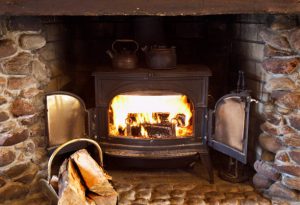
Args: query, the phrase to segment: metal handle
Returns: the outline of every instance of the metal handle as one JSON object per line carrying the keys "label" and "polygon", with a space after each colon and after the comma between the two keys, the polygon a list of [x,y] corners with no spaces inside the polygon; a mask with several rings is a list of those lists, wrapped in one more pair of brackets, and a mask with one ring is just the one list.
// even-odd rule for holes
{"label": "metal handle", "polygon": [[118,39],[114,41],[112,45],[112,49],[115,53],[116,52],[115,45],[117,43],[134,43],[136,45],[136,49],[134,51],[135,54],[137,52],[139,48],[139,44],[134,40],[130,39]]}
{"label": "metal handle", "polygon": [[49,159],[48,164],[48,183],[50,184],[51,177],[51,173],[52,163],[54,159],[61,150],[69,145],[74,143],[77,142],[85,142],[90,143],[96,146],[96,147],[98,151],[100,163],[100,166],[103,167],[103,155],[102,150],[98,143],[96,141],[89,139],[83,138],[79,138],[81,139],[74,139],[67,142],[59,146],[52,154]]}

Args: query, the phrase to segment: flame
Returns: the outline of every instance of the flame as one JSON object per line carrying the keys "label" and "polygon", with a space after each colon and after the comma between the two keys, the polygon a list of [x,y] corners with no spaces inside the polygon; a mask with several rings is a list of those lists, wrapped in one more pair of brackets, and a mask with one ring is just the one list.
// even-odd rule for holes
{"label": "flame", "polygon": [[150,134],[148,132],[146,126],[156,125],[165,127],[164,131],[168,130],[171,132],[173,127],[175,128],[176,136],[169,136],[172,137],[182,137],[191,136],[193,132],[192,123],[192,106],[185,95],[144,96],[136,95],[117,95],[112,100],[109,111],[109,132],[110,136],[130,136],[129,128],[138,128],[140,137],[148,138]]}

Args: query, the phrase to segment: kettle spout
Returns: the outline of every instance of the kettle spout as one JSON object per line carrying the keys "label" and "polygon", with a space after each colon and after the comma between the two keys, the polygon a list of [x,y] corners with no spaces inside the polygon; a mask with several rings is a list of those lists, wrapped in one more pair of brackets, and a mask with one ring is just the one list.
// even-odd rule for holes
{"label": "kettle spout", "polygon": [[106,52],[110,57],[112,60],[114,57],[113,53],[109,50],[106,51]]}

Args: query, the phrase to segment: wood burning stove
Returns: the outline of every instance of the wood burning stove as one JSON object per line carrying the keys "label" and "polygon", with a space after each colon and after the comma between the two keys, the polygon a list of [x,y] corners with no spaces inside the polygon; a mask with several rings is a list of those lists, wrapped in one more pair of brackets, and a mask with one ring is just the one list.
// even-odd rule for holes
{"label": "wood burning stove", "polygon": [[[102,146],[105,153],[112,156],[155,159],[174,158],[193,155],[203,152],[207,154],[206,143],[206,119],[208,88],[208,81],[211,74],[210,70],[206,66],[200,65],[187,65],[179,66],[173,70],[154,70],[146,69],[126,70],[104,71],[94,73],[95,79],[95,85],[96,107],[94,111],[95,121],[95,130],[94,134]],[[143,116],[139,115],[144,112]]]}
{"label": "wood burning stove", "polygon": [[[83,101],[75,95],[66,93],[51,93],[46,95],[47,104],[47,127],[50,146],[60,144],[60,139],[66,141],[74,138],[91,137],[97,140],[106,155],[113,157],[130,159],[161,160],[191,158],[195,159],[199,157],[209,171],[210,181],[213,182],[213,174],[207,145],[245,164],[247,159],[248,128],[250,103],[254,101],[244,87],[243,78],[239,81],[238,89],[231,93],[222,97],[216,104],[214,110],[207,110],[208,84],[211,73],[208,67],[201,65],[182,65],[173,70],[155,70],[147,69],[99,71],[94,73],[95,81],[95,87],[96,107],[86,112]],[[79,132],[73,126],[69,126],[75,122],[79,125]],[[236,176],[226,175],[228,179]]]}

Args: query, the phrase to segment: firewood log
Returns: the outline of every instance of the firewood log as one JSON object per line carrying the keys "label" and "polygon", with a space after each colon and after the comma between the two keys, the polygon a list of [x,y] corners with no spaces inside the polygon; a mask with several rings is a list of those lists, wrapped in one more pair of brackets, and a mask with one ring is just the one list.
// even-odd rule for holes
{"label": "firewood log", "polygon": [[109,182],[106,175],[103,170],[98,164],[89,154],[85,149],[83,149],[78,151],[71,155],[71,159],[73,159],[76,164],[85,183],[88,189],[92,192],[96,193],[97,195],[110,197],[113,196],[117,199],[117,193]]}
{"label": "firewood log", "polygon": [[58,185],[59,189],[59,198],[58,205],[83,205],[87,204],[86,198],[85,195],[85,189],[81,182],[80,176],[78,174],[71,160],[66,159],[61,166],[59,172],[59,181]]}

